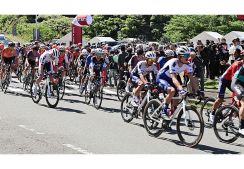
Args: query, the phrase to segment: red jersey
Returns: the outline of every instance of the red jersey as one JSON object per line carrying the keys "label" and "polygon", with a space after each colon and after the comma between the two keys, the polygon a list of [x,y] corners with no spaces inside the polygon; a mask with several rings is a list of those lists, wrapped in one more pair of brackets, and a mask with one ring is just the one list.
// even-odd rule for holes
{"label": "red jersey", "polygon": [[222,76],[222,78],[223,78],[230,81],[232,80],[232,78],[237,70],[243,65],[243,60],[241,61],[236,61],[226,70]]}

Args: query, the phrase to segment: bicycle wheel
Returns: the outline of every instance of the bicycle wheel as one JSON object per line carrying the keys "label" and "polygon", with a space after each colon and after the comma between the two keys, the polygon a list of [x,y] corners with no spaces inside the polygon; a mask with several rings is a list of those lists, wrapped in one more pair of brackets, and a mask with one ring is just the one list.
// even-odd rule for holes
{"label": "bicycle wheel", "polygon": [[94,92],[93,103],[96,109],[99,109],[101,107],[103,96],[103,89],[101,86],[99,90],[96,90],[95,94]]}
{"label": "bicycle wheel", "polygon": [[63,97],[65,93],[65,81],[62,81],[60,85],[59,83],[59,87],[58,85],[60,99],[63,99]]}
{"label": "bicycle wheel", "polygon": [[3,85],[4,83],[3,88],[4,94],[6,94],[8,87],[10,84],[9,77],[8,73],[5,79]]}
{"label": "bicycle wheel", "polygon": [[[146,105],[143,114],[143,120],[144,126],[147,132],[150,136],[157,137],[161,135],[164,130],[163,127],[163,123],[161,124],[157,122],[158,121],[160,121],[160,113],[161,109],[157,109],[159,110],[156,112],[155,111],[160,105],[161,104],[159,100],[153,99],[154,100],[150,100]],[[156,119],[157,121],[155,121]]]}
{"label": "bicycle wheel", "polygon": [[33,92],[33,86],[34,82],[32,82],[30,86],[30,89],[31,97],[34,103],[39,103],[39,101],[40,101],[42,97],[42,94],[41,89],[39,84],[37,87],[37,95],[35,96]]}
{"label": "bicycle wheel", "polygon": [[210,97],[205,100],[204,101],[201,107],[200,112],[203,118],[203,119],[205,126],[210,126],[208,125],[209,121],[209,114],[211,113],[212,107],[212,106],[216,100],[214,97]]}
{"label": "bicycle wheel", "polygon": [[126,86],[126,82],[123,80],[119,81],[119,82],[117,86],[117,96],[120,101],[122,101],[123,98],[126,92],[125,90]]}
{"label": "bicycle wheel", "polygon": [[87,87],[85,90],[85,103],[89,105],[91,100],[91,96],[90,98],[91,94],[91,91],[87,91]]}
{"label": "bicycle wheel", "polygon": [[88,81],[87,80],[83,83],[85,84],[80,84],[79,87],[80,90],[79,90],[81,97],[83,93],[86,89]]}
{"label": "bicycle wheel", "polygon": [[201,115],[194,106],[186,106],[186,113],[183,112],[183,108],[178,115],[177,120],[176,127],[178,136],[181,142],[185,145],[189,147],[193,147],[197,145],[201,140],[204,132],[204,124],[203,119]]}
{"label": "bicycle wheel", "polygon": [[132,94],[130,93],[126,93],[126,94],[123,98],[121,102],[121,115],[123,120],[128,123],[132,121],[133,119],[133,114],[134,108],[131,104],[131,102],[133,98]]}
{"label": "bicycle wheel", "polygon": [[50,89],[51,87],[50,91],[48,91],[48,87],[47,85],[45,91],[45,95],[46,101],[47,103],[50,108],[55,108],[57,105],[59,101],[59,90],[57,85],[51,84],[50,83]]}
{"label": "bicycle wheel", "polygon": [[236,141],[239,136],[238,130],[239,128],[239,109],[234,106],[230,105],[226,105],[218,109],[215,115],[213,126],[214,132],[219,141],[227,143],[231,143],[235,141]]}

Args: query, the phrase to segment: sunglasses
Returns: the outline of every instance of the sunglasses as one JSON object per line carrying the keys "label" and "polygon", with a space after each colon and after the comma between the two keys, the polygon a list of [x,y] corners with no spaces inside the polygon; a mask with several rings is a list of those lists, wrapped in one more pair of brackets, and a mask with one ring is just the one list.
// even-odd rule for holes
{"label": "sunglasses", "polygon": [[157,59],[153,59],[149,58],[150,59],[146,59],[150,62],[155,62],[156,60]]}
{"label": "sunglasses", "polygon": [[189,59],[190,55],[191,54],[187,53],[182,55],[180,55],[187,59],[188,57]]}

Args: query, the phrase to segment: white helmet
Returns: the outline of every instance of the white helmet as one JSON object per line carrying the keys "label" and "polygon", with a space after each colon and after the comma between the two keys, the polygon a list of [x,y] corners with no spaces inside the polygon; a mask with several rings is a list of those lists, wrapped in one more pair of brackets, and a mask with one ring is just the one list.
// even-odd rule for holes
{"label": "white helmet", "polygon": [[149,58],[153,59],[156,59],[156,55],[155,52],[149,51],[147,53],[146,51],[145,58],[147,59],[151,59]]}
{"label": "white helmet", "polygon": [[101,48],[97,48],[95,52],[96,55],[102,55],[104,53],[102,49]]}
{"label": "white helmet", "polygon": [[188,47],[184,46],[181,46],[177,48],[176,51],[177,55],[189,55],[190,53],[190,51]]}
{"label": "white helmet", "polygon": [[81,54],[84,55],[88,55],[88,51],[86,49],[82,49]]}
{"label": "white helmet", "polygon": [[174,51],[173,50],[169,50],[169,49],[165,51],[166,58],[167,57],[174,57],[175,55]]}
{"label": "white helmet", "polygon": [[60,54],[58,50],[56,48],[52,48],[54,49],[51,49],[51,54],[53,54],[53,57],[56,59],[58,59]]}

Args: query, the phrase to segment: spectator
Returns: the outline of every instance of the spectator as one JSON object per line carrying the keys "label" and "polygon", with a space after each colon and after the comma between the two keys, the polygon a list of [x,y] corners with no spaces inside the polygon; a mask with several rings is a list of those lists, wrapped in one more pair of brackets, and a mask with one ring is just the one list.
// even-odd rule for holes
{"label": "spectator", "polygon": [[118,56],[118,67],[120,80],[121,80],[123,79],[123,75],[125,70],[126,65],[123,63],[125,63],[125,59],[127,55],[128,57],[128,53],[124,51],[126,50],[125,45],[121,45],[121,52]]}
{"label": "spectator", "polygon": [[235,38],[237,39],[233,39],[232,43],[234,44],[230,47],[229,52],[230,55],[228,63],[231,65],[235,60],[234,54],[237,48],[241,50],[242,52],[242,47],[240,46],[240,42],[239,38]]}
{"label": "spectator", "polygon": [[[190,57],[188,61],[190,61],[192,65],[193,69],[193,76],[194,82],[195,84],[199,84],[199,78],[200,80],[200,89],[201,93],[204,93],[204,66],[203,61],[200,57],[200,55],[198,55],[194,52],[191,52],[190,55]],[[189,84],[188,82],[187,87],[191,94],[192,93],[197,93],[195,92],[199,91],[199,85],[196,85],[196,91],[192,91],[192,89],[190,83]]]}
{"label": "spectator", "polygon": [[[114,58],[115,53],[112,49],[110,52],[109,59],[109,85],[111,86],[115,85],[113,86],[117,86],[117,80],[116,76],[118,72],[118,66],[116,62],[115,63],[113,56]],[[112,77],[114,81],[114,84],[112,84]]]}

